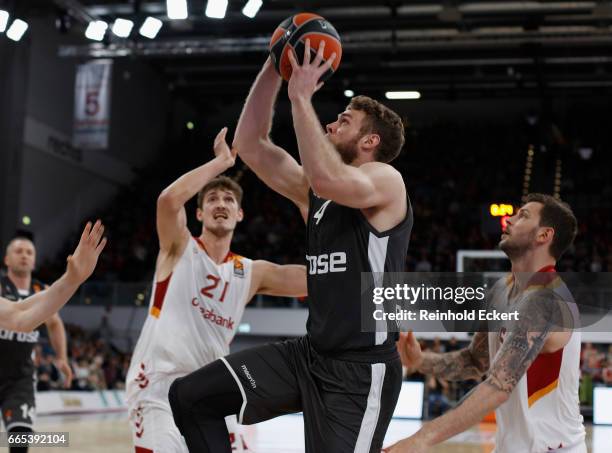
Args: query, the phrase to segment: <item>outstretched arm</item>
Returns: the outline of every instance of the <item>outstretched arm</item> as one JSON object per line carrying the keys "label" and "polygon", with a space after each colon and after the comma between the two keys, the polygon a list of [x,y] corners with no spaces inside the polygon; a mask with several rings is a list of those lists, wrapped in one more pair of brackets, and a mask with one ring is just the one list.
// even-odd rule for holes
{"label": "outstretched arm", "polygon": [[253,275],[249,300],[254,294],[262,294],[278,296],[295,297],[299,297],[307,295],[306,267],[302,265],[280,265],[263,260],[258,260],[253,263]]}
{"label": "outstretched arm", "polygon": [[315,59],[310,63],[310,43],[307,38],[305,46],[303,65],[298,64],[293,53],[288,53],[293,69],[288,88],[289,97],[291,101],[293,121],[303,168],[310,185],[315,193],[319,196],[349,207],[363,209],[388,205],[398,197],[405,199],[405,193],[398,193],[398,187],[405,191],[402,175],[386,163],[372,162],[356,167],[344,163],[328,138],[326,137],[311,101],[313,94],[323,85],[317,81],[331,66],[335,58],[335,54],[323,64],[324,41],[322,41]]}
{"label": "outstretched arm", "polygon": [[476,332],[469,346],[456,351],[446,353],[422,352],[420,346],[413,333],[409,332],[408,334],[401,334],[398,343],[398,350],[404,366],[408,368],[410,372],[418,371],[424,374],[430,374],[449,381],[455,381],[471,379],[480,379],[489,368],[488,336],[486,332]]}
{"label": "outstretched arm", "polygon": [[282,83],[280,76],[276,73],[271,60],[268,58],[252,87],[242,111],[237,127],[233,144],[242,160],[251,168],[264,183],[277,192],[293,201],[304,215],[308,208],[308,191],[309,187],[302,168],[292,156],[283,149],[275,145],[269,137],[277,95]]}
{"label": "outstretched arm", "polygon": [[55,313],[72,297],[80,285],[93,273],[99,256],[106,244],[106,238],[102,238],[104,227],[98,220],[92,227],[91,223],[87,224],[83,232],[79,243],[73,254],[68,257],[68,263],[66,272],[48,288],[31,296],[17,304],[11,302],[0,297],[0,327],[12,330],[26,332],[33,330],[48,319]]}
{"label": "outstretched arm", "polygon": [[224,171],[234,165],[235,159],[235,151],[230,150],[225,140],[227,128],[223,128],[215,139],[214,146],[215,158],[203,165],[183,175],[162,191],[157,201],[157,230],[162,254],[175,256],[180,255],[189,240],[184,204],[202,189],[205,184]]}
{"label": "outstretched arm", "polygon": [[487,414],[506,402],[521,378],[542,350],[553,326],[560,326],[560,310],[553,301],[538,300],[524,303],[518,309],[520,318],[511,329],[493,362],[487,379],[472,390],[456,407],[437,419],[425,425],[414,435],[384,450],[389,453],[415,453],[426,452],[428,448],[444,441],[476,424]]}

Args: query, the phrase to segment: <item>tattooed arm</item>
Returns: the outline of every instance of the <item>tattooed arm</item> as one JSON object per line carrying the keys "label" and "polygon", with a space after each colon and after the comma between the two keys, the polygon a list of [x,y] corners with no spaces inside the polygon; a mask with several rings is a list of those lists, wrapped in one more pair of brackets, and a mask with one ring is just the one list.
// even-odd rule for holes
{"label": "tattooed arm", "polygon": [[539,295],[523,301],[517,308],[519,312],[519,320],[511,328],[493,362],[487,379],[472,390],[456,407],[440,417],[425,425],[414,435],[383,451],[390,453],[415,452],[424,452],[429,447],[440,443],[478,423],[484,416],[508,400],[510,394],[542,349],[552,330],[561,325],[559,307],[553,297]]}
{"label": "tattooed arm", "polygon": [[451,381],[474,379],[478,379],[485,374],[489,366],[488,338],[486,332],[477,332],[468,347],[453,352],[445,353],[422,352],[412,332],[401,336],[398,346],[403,365],[407,367],[410,372],[418,371],[424,374],[431,374],[439,378]]}

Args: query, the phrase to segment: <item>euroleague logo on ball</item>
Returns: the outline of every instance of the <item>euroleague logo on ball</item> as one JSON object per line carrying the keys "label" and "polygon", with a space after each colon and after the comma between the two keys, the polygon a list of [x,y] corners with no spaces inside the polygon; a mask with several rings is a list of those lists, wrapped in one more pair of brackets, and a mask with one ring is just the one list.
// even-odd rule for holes
{"label": "euroleague logo on ball", "polygon": [[289,52],[294,51],[299,62],[303,61],[306,39],[310,40],[311,54],[313,60],[321,42],[325,42],[325,47],[323,55],[326,61],[334,52],[336,56],[330,69],[321,77],[320,81],[324,81],[330,78],[339,67],[342,54],[342,49],[340,37],[333,25],[321,16],[311,13],[299,13],[284,20],[277,28],[272,35],[269,48],[271,57],[276,70],[286,82],[291,78],[292,68],[288,56]]}

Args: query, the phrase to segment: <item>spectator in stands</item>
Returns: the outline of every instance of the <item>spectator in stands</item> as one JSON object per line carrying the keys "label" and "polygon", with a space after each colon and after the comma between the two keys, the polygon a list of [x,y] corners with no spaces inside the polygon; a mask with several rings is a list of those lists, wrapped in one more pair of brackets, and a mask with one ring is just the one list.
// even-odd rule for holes
{"label": "spectator in stands", "polygon": [[442,379],[440,379],[432,375],[428,375],[426,378],[427,393],[428,409],[428,418],[434,418],[443,414],[451,407],[449,396],[450,387],[448,382]]}
{"label": "spectator in stands", "polygon": [[45,354],[41,354],[38,359],[37,372],[37,391],[43,391],[61,388],[59,381],[60,376],[57,370],[53,364],[52,357]]}
{"label": "spectator in stands", "polygon": [[86,391],[91,390],[89,379],[89,364],[85,358],[80,358],[77,362],[73,362],[74,377],[72,386],[72,390]]}
{"label": "spectator in stands", "polygon": [[89,369],[89,374],[88,379],[89,383],[89,387],[94,390],[102,390],[107,389],[107,385],[102,366],[104,360],[102,354],[96,354],[91,362]]}
{"label": "spectator in stands", "polygon": [[582,366],[582,373],[591,376],[594,383],[601,382],[602,375],[602,371],[601,354],[597,353],[587,355],[586,359]]}
{"label": "spectator in stands", "polygon": [[452,336],[454,337],[451,337],[446,345],[445,350],[446,352],[450,352],[461,349],[461,347],[458,342],[456,337]]}

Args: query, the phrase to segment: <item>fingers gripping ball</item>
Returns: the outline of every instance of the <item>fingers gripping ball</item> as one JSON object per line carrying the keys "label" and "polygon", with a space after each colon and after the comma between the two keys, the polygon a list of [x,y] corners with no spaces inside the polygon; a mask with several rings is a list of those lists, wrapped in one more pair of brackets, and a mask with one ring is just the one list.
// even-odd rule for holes
{"label": "fingers gripping ball", "polygon": [[291,76],[292,68],[287,53],[294,50],[297,56],[297,61],[302,64],[306,39],[310,40],[311,61],[314,60],[321,41],[325,41],[324,62],[335,52],[336,56],[330,69],[321,77],[320,81],[324,81],[330,78],[339,66],[342,54],[342,50],[340,36],[332,24],[319,15],[308,13],[300,13],[285,19],[277,28],[273,34],[270,43],[270,55],[277,71],[284,80],[288,81]]}

